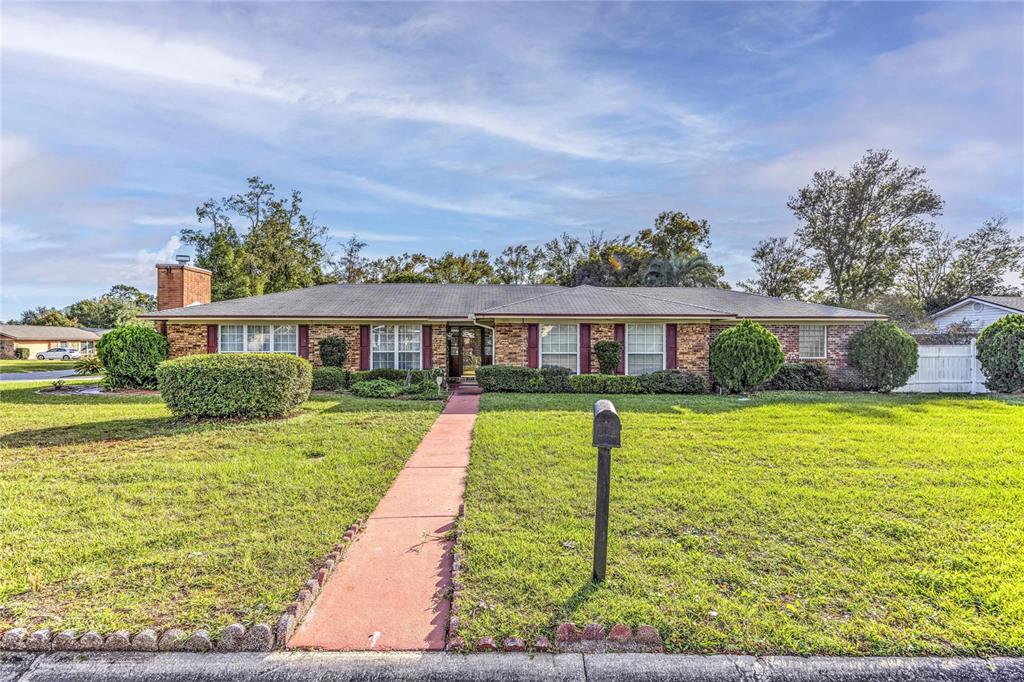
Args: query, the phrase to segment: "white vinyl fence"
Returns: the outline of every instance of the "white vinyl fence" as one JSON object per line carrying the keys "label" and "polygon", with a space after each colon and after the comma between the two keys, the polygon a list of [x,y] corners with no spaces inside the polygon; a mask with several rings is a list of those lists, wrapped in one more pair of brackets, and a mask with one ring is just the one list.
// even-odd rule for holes
{"label": "white vinyl fence", "polygon": [[974,339],[969,345],[921,345],[918,349],[919,356],[917,372],[910,378],[905,386],[898,388],[895,392],[946,393],[986,393],[985,378],[978,359]]}

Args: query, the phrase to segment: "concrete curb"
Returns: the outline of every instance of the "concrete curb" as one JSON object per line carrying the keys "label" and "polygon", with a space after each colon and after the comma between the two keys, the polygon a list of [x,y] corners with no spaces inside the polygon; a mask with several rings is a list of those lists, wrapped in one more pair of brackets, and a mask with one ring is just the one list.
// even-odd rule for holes
{"label": "concrete curb", "polygon": [[167,682],[178,679],[193,682],[293,682],[297,680],[376,682],[383,680],[473,681],[496,680],[595,682],[677,680],[685,682],[1024,682],[1024,658],[893,658],[702,656],[655,654],[478,654],[462,655],[439,652],[405,653],[356,652],[352,653],[293,652],[203,654],[185,653],[112,653],[55,652],[42,654],[22,652],[0,654],[0,682]]}

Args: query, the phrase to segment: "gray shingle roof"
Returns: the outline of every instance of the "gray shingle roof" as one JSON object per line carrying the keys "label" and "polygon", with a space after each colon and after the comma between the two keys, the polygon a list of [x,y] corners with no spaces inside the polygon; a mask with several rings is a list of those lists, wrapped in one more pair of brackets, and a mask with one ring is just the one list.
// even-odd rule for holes
{"label": "gray shingle roof", "polygon": [[626,288],[596,287],[585,285],[571,288],[566,288],[539,296],[479,311],[480,316],[519,316],[530,315],[591,316],[712,317],[734,317],[732,313],[724,310],[642,293],[640,289]]}
{"label": "gray shingle roof", "polygon": [[359,284],[334,284],[161,311],[144,316],[155,319],[280,318],[303,319],[323,318],[332,319],[465,319],[472,315],[483,317],[518,316],[638,317],[757,318],[810,318],[875,319],[883,316],[854,310],[754,295],[724,289],[655,287],[603,288],[589,286],[569,287],[536,285]]}
{"label": "gray shingle roof", "polygon": [[712,288],[682,287],[635,287],[628,290],[642,294],[727,311],[741,318],[775,319],[780,318],[843,318],[884,319],[885,315],[839,307],[753,294],[735,290]]}
{"label": "gray shingle roof", "polygon": [[0,325],[0,334],[16,340],[29,341],[97,341],[101,336],[89,330],[79,328],[38,325],[6,325]]}
{"label": "gray shingle roof", "polygon": [[161,311],[147,316],[159,319],[198,317],[206,318],[231,317],[358,318],[465,318],[478,311],[555,291],[561,291],[562,287],[541,285],[530,286],[416,284],[331,284],[296,290]]}
{"label": "gray shingle roof", "polygon": [[972,298],[991,303],[1015,310],[1024,312],[1024,296],[973,296]]}

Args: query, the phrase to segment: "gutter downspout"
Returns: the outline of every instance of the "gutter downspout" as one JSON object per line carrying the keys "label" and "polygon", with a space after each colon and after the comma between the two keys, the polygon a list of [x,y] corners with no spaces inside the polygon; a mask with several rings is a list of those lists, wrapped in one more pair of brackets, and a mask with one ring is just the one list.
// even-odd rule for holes
{"label": "gutter downspout", "polygon": [[496,340],[496,329],[480,323],[476,321],[475,314],[469,314],[467,319],[475,326],[492,331],[492,352],[491,357],[493,362],[494,353],[493,352],[494,348],[493,346]]}

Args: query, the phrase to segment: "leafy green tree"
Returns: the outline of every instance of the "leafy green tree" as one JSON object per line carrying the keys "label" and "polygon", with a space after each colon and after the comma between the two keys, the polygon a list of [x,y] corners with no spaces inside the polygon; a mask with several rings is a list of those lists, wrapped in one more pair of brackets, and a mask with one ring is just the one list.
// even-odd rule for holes
{"label": "leafy green tree", "polygon": [[1004,216],[987,220],[983,225],[966,237],[956,242],[957,255],[951,267],[944,291],[950,304],[969,295],[1019,295],[1020,290],[1005,284],[1006,275],[1024,265],[1024,237],[1014,237],[1006,226],[1007,220]]}
{"label": "leafy green tree", "polygon": [[788,200],[788,206],[801,224],[796,233],[801,246],[809,253],[812,266],[823,273],[825,280],[824,296],[827,301],[841,305],[867,300],[891,287],[917,236],[929,225],[927,218],[941,214],[943,200],[928,186],[923,168],[902,166],[889,150],[869,150],[846,176],[832,170],[815,172],[810,183]]}
{"label": "leafy green tree", "polygon": [[424,271],[430,260],[424,253],[404,253],[399,256],[389,256],[372,260],[367,264],[367,281],[382,283],[425,283],[430,281]]}
{"label": "leafy green tree", "polygon": [[667,259],[679,255],[694,255],[710,247],[710,225],[707,220],[694,220],[685,213],[677,211],[667,211],[659,214],[655,220],[654,227],[639,230],[634,240],[636,245],[648,253],[651,257]]}
{"label": "leafy green tree", "polygon": [[494,282],[502,284],[541,284],[542,274],[543,251],[540,247],[530,248],[524,244],[506,247],[494,261]]}
{"label": "leafy green tree", "polygon": [[330,261],[326,245],[327,228],[316,224],[303,212],[301,193],[294,190],[286,197],[276,197],[274,186],[256,176],[248,178],[248,191],[218,200],[209,199],[196,209],[199,223],[210,225],[210,229],[186,229],[182,231],[183,242],[196,247],[196,264],[213,272],[213,301],[277,292],[306,287],[331,281],[325,270]]}
{"label": "leafy green tree", "polygon": [[368,245],[359,239],[354,233],[345,244],[341,253],[333,259],[334,273],[337,280],[344,283],[356,283],[366,281],[368,274],[368,260],[362,256],[362,250]]}
{"label": "leafy green tree", "polygon": [[12,319],[7,323],[12,324],[55,326],[64,326],[71,327],[76,326],[77,322],[68,318],[55,308],[44,306],[40,306],[36,308],[23,311],[20,317]]}
{"label": "leafy green tree", "polygon": [[716,276],[716,268],[704,254],[679,255],[669,258],[653,258],[648,261],[643,273],[641,283],[645,286],[682,286],[686,287],[703,286],[707,275]]}
{"label": "leafy green tree", "polygon": [[758,277],[754,279],[741,282],[739,286],[749,293],[800,300],[808,300],[813,294],[812,288],[818,274],[808,262],[805,252],[798,242],[781,237],[775,237],[760,241],[754,249],[752,259]]}
{"label": "leafy green tree", "polygon": [[492,280],[494,273],[488,252],[483,250],[475,250],[466,254],[457,255],[450,251],[437,258],[431,259],[427,265],[425,273],[430,282],[450,284],[474,284],[485,283]]}
{"label": "leafy green tree", "polygon": [[63,310],[66,315],[77,319],[80,326],[96,328],[111,328],[133,321],[138,315],[156,310],[156,297],[129,285],[119,284],[112,287],[109,292],[93,299],[84,299],[73,304]]}

